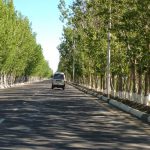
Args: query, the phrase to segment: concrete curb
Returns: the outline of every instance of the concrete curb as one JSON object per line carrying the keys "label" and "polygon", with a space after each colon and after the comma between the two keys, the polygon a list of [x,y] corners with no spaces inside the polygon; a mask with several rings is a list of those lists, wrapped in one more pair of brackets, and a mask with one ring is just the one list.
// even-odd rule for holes
{"label": "concrete curb", "polygon": [[150,114],[148,114],[144,112],[142,112],[129,106],[117,101],[118,100],[110,99],[108,98],[93,91],[94,90],[88,89],[86,87],[86,89],[80,85],[78,86],[79,85],[75,85],[72,83],[68,83],[74,86],[76,88],[88,94],[95,96],[101,100],[102,100],[107,103],[126,112],[136,117],[145,122],[146,122],[150,123]]}
{"label": "concrete curb", "polygon": [[122,103],[112,99],[110,99],[109,103],[114,106],[126,112],[131,114],[136,117],[142,120],[150,123],[149,118],[150,120],[150,115],[147,114],[138,110],[131,107]]}

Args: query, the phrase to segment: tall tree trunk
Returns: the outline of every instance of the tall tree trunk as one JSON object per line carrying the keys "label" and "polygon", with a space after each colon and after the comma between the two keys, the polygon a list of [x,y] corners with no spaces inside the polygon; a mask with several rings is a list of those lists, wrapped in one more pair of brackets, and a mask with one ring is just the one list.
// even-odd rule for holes
{"label": "tall tree trunk", "polygon": [[149,82],[150,79],[149,78],[150,76],[148,70],[145,74],[145,84],[144,97],[145,95],[144,100],[144,104],[149,105],[150,105],[149,103],[150,103],[149,101],[148,103],[149,99],[150,85],[149,84],[150,80]]}
{"label": "tall tree trunk", "polygon": [[95,73],[95,85],[94,86],[97,91],[98,85],[98,77]]}
{"label": "tall tree trunk", "polygon": [[119,97],[123,98],[122,97],[122,89],[123,85],[122,76],[121,73],[118,78],[118,85]]}
{"label": "tall tree trunk", "polygon": [[138,98],[137,99],[139,103],[142,103],[142,71],[140,69],[138,72]]}
{"label": "tall tree trunk", "polygon": [[131,66],[132,80],[131,78],[132,85],[131,89],[132,88],[131,90],[132,94],[132,96],[131,100],[135,101],[136,99],[136,76],[135,63],[132,63]]}
{"label": "tall tree trunk", "polygon": [[89,73],[89,83],[88,84],[89,88],[91,88],[92,80],[91,73]]}
{"label": "tall tree trunk", "polygon": [[112,75],[111,80],[110,84],[111,82],[110,86],[111,85],[112,92],[111,92],[114,97],[115,95],[115,77],[113,73]]}
{"label": "tall tree trunk", "polygon": [[116,81],[116,96],[119,96],[119,76],[117,74]]}
{"label": "tall tree trunk", "polygon": [[114,82],[115,84],[114,79],[114,75],[112,74],[111,80],[110,84],[111,82],[110,86],[111,84],[111,89],[115,90],[114,89]]}
{"label": "tall tree trunk", "polygon": [[138,94],[141,95],[142,93],[142,73],[140,71],[138,74]]}
{"label": "tall tree trunk", "polygon": [[0,87],[2,87],[2,75],[0,73]]}
{"label": "tall tree trunk", "polygon": [[103,76],[101,74],[100,79],[100,91],[104,90],[103,89]]}
{"label": "tall tree trunk", "polygon": [[130,74],[128,81],[129,85],[128,83],[128,99],[131,100],[132,100],[131,94],[132,92],[132,74],[133,76],[132,71],[131,69]]}
{"label": "tall tree trunk", "polygon": [[104,90],[106,90],[106,79],[104,75],[103,77],[103,92],[106,92]]}
{"label": "tall tree trunk", "polygon": [[131,67],[132,71],[132,83],[133,81],[132,92],[135,93],[136,93],[136,75],[135,64],[132,64],[132,69]]}
{"label": "tall tree trunk", "polygon": [[144,96],[148,96],[149,92],[149,73],[147,71],[145,74],[145,87]]}

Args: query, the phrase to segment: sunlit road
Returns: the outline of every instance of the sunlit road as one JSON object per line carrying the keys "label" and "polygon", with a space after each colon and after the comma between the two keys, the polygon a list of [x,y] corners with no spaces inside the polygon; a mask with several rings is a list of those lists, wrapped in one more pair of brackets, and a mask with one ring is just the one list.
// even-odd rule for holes
{"label": "sunlit road", "polygon": [[48,81],[45,81],[40,83],[35,83],[31,85],[26,85],[22,87],[13,88],[2,90],[0,90],[0,150],[101,150],[105,149],[139,150],[150,149],[150,125],[146,124],[124,112],[118,110],[101,101],[78,90],[68,85],[64,91],[60,89],[50,89],[50,85]]}

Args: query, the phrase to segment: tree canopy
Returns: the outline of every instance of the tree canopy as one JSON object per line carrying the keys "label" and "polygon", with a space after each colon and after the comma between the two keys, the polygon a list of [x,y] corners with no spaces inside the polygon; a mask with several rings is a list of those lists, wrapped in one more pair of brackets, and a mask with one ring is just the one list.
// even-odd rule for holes
{"label": "tree canopy", "polygon": [[36,41],[36,35],[37,34],[32,31],[31,25],[27,17],[23,16],[21,13],[17,12],[14,8],[13,1],[6,1],[0,0],[0,76],[13,76],[14,80],[19,77],[25,76],[27,77],[34,76],[43,78],[44,77],[48,77],[51,75],[52,71],[49,67],[48,63],[45,59],[42,52],[42,48],[41,45],[37,44]]}
{"label": "tree canopy", "polygon": [[[123,84],[123,79],[126,86],[126,90],[130,90],[135,94],[138,90],[139,95],[141,92],[140,88],[144,86],[143,91],[145,90],[145,96],[149,93],[150,88],[146,83],[150,83],[149,79],[150,71],[150,15],[150,1],[148,0],[140,1],[142,0],[115,0],[117,1],[109,0],[75,0],[71,6],[66,7],[64,0],[60,0],[59,7],[61,14],[61,19],[64,23],[64,33],[62,37],[62,42],[59,46],[58,49],[60,53],[60,58],[59,69],[66,71],[71,80],[73,77],[73,64],[75,64],[75,76],[76,82],[85,82],[85,79],[93,87],[91,79],[93,77],[95,83],[97,77],[101,77],[103,82],[102,85],[104,90],[105,88],[106,71],[107,61],[106,63],[108,40],[108,25],[111,20],[111,74],[112,88],[114,87],[113,77],[117,76],[116,90],[124,90],[117,84]],[[111,15],[109,10],[111,6]],[[143,83],[139,80],[142,79]]]}

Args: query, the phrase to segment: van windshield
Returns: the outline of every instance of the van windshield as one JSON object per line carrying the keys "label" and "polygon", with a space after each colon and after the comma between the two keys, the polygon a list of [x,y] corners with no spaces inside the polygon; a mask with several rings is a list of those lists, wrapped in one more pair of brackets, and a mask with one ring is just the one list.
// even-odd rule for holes
{"label": "van windshield", "polygon": [[59,79],[64,80],[64,75],[62,74],[54,74],[54,78],[53,76],[54,79]]}

